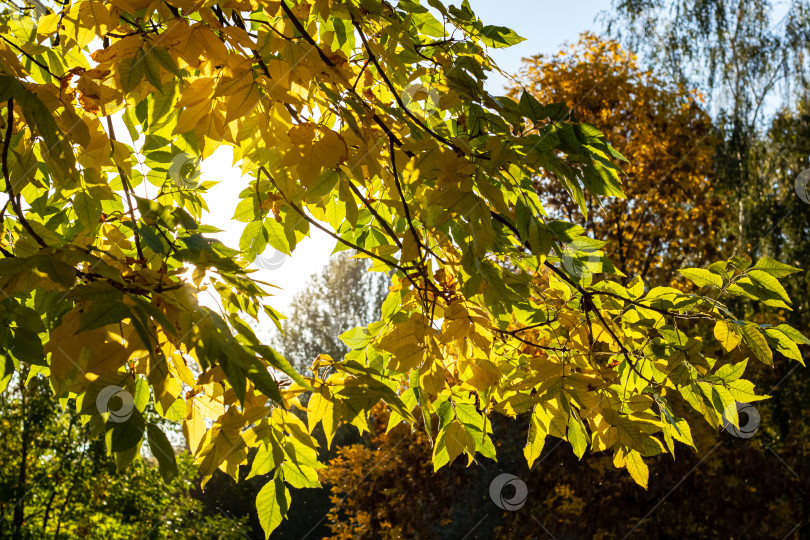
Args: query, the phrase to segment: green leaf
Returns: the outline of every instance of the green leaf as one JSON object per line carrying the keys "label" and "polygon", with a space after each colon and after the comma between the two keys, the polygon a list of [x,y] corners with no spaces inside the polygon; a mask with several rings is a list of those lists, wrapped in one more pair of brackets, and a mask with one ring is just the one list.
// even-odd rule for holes
{"label": "green leaf", "polygon": [[250,196],[241,200],[238,204],[231,219],[242,222],[247,223],[261,217],[257,209],[256,199],[254,196]]}
{"label": "green leaf", "polygon": [[767,342],[758,325],[751,323],[739,327],[743,335],[743,339],[759,360],[768,365],[773,366],[772,352]]}
{"label": "green leaf", "polygon": [[109,419],[106,424],[107,433],[106,436],[108,447],[112,452],[119,453],[125,453],[130,450],[140,448],[146,425],[145,420],[140,411],[134,409],[130,417],[122,422],[116,421]]}
{"label": "green leaf", "polygon": [[255,344],[250,347],[261,355],[269,364],[287,375],[297,383],[303,387],[311,391],[311,386],[289,362],[289,361],[271,347],[259,344]]}
{"label": "green leaf", "polygon": [[785,264],[768,257],[763,257],[754,265],[753,270],[761,270],[776,278],[785,277],[794,273],[801,271],[801,269]]}
{"label": "green leaf", "polygon": [[682,269],[678,270],[679,273],[700,287],[707,286],[712,286],[718,288],[722,288],[723,284],[722,278],[705,269],[697,268],[689,268],[687,269]]}
{"label": "green leaf", "polygon": [[156,58],[160,65],[176,76],[180,77],[180,72],[176,65],[174,60],[170,54],[164,49],[157,47],[152,47],[150,50],[150,55],[152,55]]}
{"label": "green leaf", "polygon": [[284,230],[284,226],[271,217],[269,217],[263,222],[267,237],[267,243],[275,249],[287,255],[291,255],[290,243]]}
{"label": "green leaf", "polygon": [[150,449],[152,453],[158,461],[158,466],[159,472],[164,481],[169,482],[178,475],[178,469],[174,450],[164,432],[156,424],[147,423],[147,438]]}
{"label": "green leaf", "polygon": [[162,88],[160,68],[160,63],[156,56],[150,51],[149,53],[142,56],[141,60],[145,65],[145,71],[146,79],[160,92],[162,92]]}
{"label": "green leaf", "polygon": [[316,470],[312,467],[287,460],[282,465],[283,472],[285,481],[293,487],[298,489],[307,488],[316,488],[321,487]]}
{"label": "green leaf", "polygon": [[132,316],[130,308],[120,300],[96,300],[92,302],[87,310],[82,316],[79,327],[77,331],[80,333],[84,331],[102,327],[111,324],[117,323]]}
{"label": "green leaf", "polygon": [[750,258],[746,257],[740,257],[736,256],[731,258],[728,262],[734,266],[741,271],[745,271],[747,269],[751,266],[751,262]]}
{"label": "green leaf", "polygon": [[12,377],[15,372],[15,363],[11,356],[0,351],[0,393],[4,392],[10,382]]}
{"label": "green leaf", "polygon": [[306,191],[307,200],[313,201],[317,200],[331,193],[337,184],[340,178],[338,171],[334,169],[327,169],[321,173],[315,181]]}
{"label": "green leaf", "polygon": [[534,122],[538,122],[547,117],[544,106],[531,94],[524,90],[521,95],[519,104],[519,108],[522,115]]}
{"label": "green leaf", "polygon": [[713,273],[718,275],[729,280],[730,276],[728,270],[727,272],[728,263],[724,261],[719,261],[713,263],[709,265],[708,269]]}
{"label": "green leaf", "polygon": [[138,230],[140,236],[149,248],[156,253],[163,255],[166,253],[166,247],[164,244],[164,240],[155,232],[157,229],[150,226],[141,224]]}
{"label": "green leaf", "polygon": [[687,421],[681,418],[672,416],[666,408],[664,409],[666,421],[669,424],[664,427],[665,437],[667,433],[676,440],[692,447],[695,448],[690,427]]}
{"label": "green leaf", "polygon": [[569,416],[568,427],[568,440],[571,444],[574,452],[577,457],[581,459],[588,447],[588,437],[585,428],[580,419],[575,417],[573,413]]}
{"label": "green leaf", "polygon": [[92,300],[107,299],[120,300],[124,297],[122,291],[107,282],[99,281],[96,281],[85,284],[80,284],[70,290],[67,297],[73,300]]}
{"label": "green leaf", "polygon": [[798,348],[797,344],[785,334],[775,328],[765,328],[765,335],[767,342],[781,354],[788,358],[792,359],[804,364],[802,355]]}
{"label": "green leaf", "polygon": [[735,364],[728,364],[724,365],[717,370],[714,375],[718,377],[728,384],[734,382],[742,376],[747,366],[747,359]]}
{"label": "green leaf", "polygon": [[509,28],[498,26],[485,26],[482,31],[481,40],[485,45],[497,48],[502,48],[511,46],[526,40],[525,39]]}
{"label": "green leaf", "polygon": [[259,391],[270,398],[278,404],[283,404],[283,400],[280,394],[278,384],[263,364],[255,358],[252,358],[245,372],[248,379],[251,380]]}
{"label": "green leaf", "polygon": [[46,365],[44,356],[42,343],[38,333],[27,328],[17,327],[13,332],[12,347],[10,351],[14,358],[32,364]]}
{"label": "green leaf", "polygon": [[99,200],[89,195],[84,191],[78,191],[73,200],[73,207],[80,222],[90,231],[94,231],[98,228],[100,219],[102,212],[102,207]]}
{"label": "green leaf", "polygon": [[76,268],[57,258],[50,256],[39,256],[35,258],[36,265],[40,270],[44,271],[53,282],[61,285],[68,289],[72,288],[76,281]]}
{"label": "green leaf", "polygon": [[761,270],[751,269],[747,274],[753,281],[762,287],[775,294],[786,303],[790,304],[790,300],[786,291],[785,290],[775,277],[765,271]]}
{"label": "green leaf", "polygon": [[[233,389],[237,398],[240,403],[244,404],[246,389],[247,378],[246,371],[241,364],[239,354],[227,354],[226,348],[226,354],[220,357],[220,364],[227,377],[228,381]],[[230,348],[234,347],[231,344]]]}
{"label": "green leaf", "polygon": [[265,533],[267,539],[286,516],[289,506],[290,496],[289,491],[279,477],[276,477],[262,487],[256,498],[256,507],[260,523]]}
{"label": "green leaf", "polygon": [[475,447],[475,442],[470,434],[461,422],[454,420],[443,427],[439,432],[433,454],[434,472],[445,465],[451,464],[461,453],[473,451]]}
{"label": "green leaf", "polygon": [[751,381],[742,379],[738,379],[729,385],[728,389],[730,393],[736,401],[749,403],[770,398],[767,395],[763,396],[757,395],[754,389],[755,387]]}
{"label": "green leaf", "polygon": [[359,349],[364,347],[372,341],[374,337],[368,331],[365,327],[355,327],[344,332],[339,336],[340,340],[344,342],[350,349]]}
{"label": "green leaf", "polygon": [[611,156],[627,163],[630,163],[630,160],[628,159],[619,152],[615,147],[608,143],[606,143],[607,149]]}
{"label": "green leaf", "polygon": [[150,395],[149,384],[147,380],[143,378],[138,378],[136,382],[135,391],[133,398],[133,403],[136,409],[142,412],[148,403]]}
{"label": "green leaf", "polygon": [[780,324],[774,328],[782,333],[795,342],[801,344],[810,345],[810,340],[802,334],[797,330],[790,326],[786,324]]}
{"label": "green leaf", "polygon": [[583,181],[588,191],[594,194],[620,198],[626,198],[621,186],[618,174],[615,169],[606,166],[597,160],[592,164],[587,165],[584,169]]}
{"label": "green leaf", "polygon": [[143,298],[138,296],[134,296],[130,298],[136,303],[138,308],[153,318],[155,322],[159,323],[164,331],[173,335],[177,336],[177,331],[173,324],[168,319],[164,313],[154,304]]}
{"label": "green leaf", "polygon": [[62,138],[62,133],[49,109],[36,95],[31,92],[21,83],[14,78],[4,75],[0,75],[0,102],[4,102],[13,97],[20,107],[29,126],[34,126],[45,141],[50,153],[63,160],[65,164],[72,168],[75,158],[69,146]]}
{"label": "green leaf", "polygon": [[273,439],[270,444],[261,444],[253,460],[250,474],[246,477],[249,479],[255,476],[269,474],[278,464],[281,459],[283,459],[283,454]]}
{"label": "green leaf", "polygon": [[143,55],[142,51],[138,51],[135,56],[122,59],[119,65],[119,71],[122,87],[125,92],[132,92],[138,87],[146,72],[146,63],[143,59]]}
{"label": "green leaf", "polygon": [[774,307],[779,307],[791,310],[790,306],[785,303],[779,290],[782,287],[776,283],[776,280],[766,274],[759,274],[759,276],[771,280],[771,286],[775,282],[778,289],[774,289],[760,281],[755,280],[751,277],[745,276],[739,279],[732,284],[728,286],[727,291],[731,294],[737,296],[741,296],[761,302],[766,305]]}
{"label": "green leaf", "polygon": [[266,229],[261,221],[251,221],[244,229],[239,241],[239,247],[246,255],[247,260],[252,261],[256,256],[264,251],[267,245],[268,239]]}

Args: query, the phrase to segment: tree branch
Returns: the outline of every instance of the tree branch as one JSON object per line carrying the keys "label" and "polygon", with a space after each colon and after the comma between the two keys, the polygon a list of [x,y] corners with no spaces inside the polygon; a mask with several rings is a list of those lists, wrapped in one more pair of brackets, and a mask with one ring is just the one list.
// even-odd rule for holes
{"label": "tree branch", "polygon": [[39,67],[44,70],[55,79],[59,80],[60,78],[49,70],[49,67],[41,62],[32,57],[32,56],[17,45],[8,39],[4,35],[0,35],[1,39],[16,49],[24,56]]}
{"label": "tree branch", "polygon": [[394,241],[401,250],[402,248],[402,243],[387,221],[386,222],[371,205],[370,201],[365,198],[356,186],[352,183],[350,179],[346,179],[350,188],[353,192],[363,203],[369,210],[388,234]]}
{"label": "tree branch", "polygon": [[15,195],[8,167],[8,152],[10,147],[13,128],[13,122],[14,118],[13,111],[14,99],[10,98],[7,103],[8,110],[7,117],[7,127],[1,156],[3,173],[6,183],[6,190],[12,207],[20,222],[27,232],[43,247],[48,247],[47,243],[35,232],[25,217],[21,205],[21,200],[19,194]]}
{"label": "tree branch", "polygon": [[[133,223],[135,245],[139,258],[140,265],[145,265],[146,263],[139,237],[139,232],[137,224],[137,220],[134,211],[134,207],[131,198],[130,193],[132,189],[127,176],[121,168],[120,166],[117,166],[118,171],[122,181],[131,219]],[[107,115],[107,124],[109,132],[109,136],[111,143],[116,142],[115,134],[111,116]]]}
{"label": "tree branch", "polygon": [[[396,89],[381,66],[377,58],[372,51],[367,39],[360,26],[352,16],[352,22],[359,35],[370,58],[377,70],[380,76],[388,87],[398,105],[408,117],[417,124],[420,128],[428,133],[436,139],[459,153],[464,154],[464,151],[453,142],[438,134],[423,123],[404,103],[401,96]],[[473,153],[473,157],[485,157],[479,154]]]}

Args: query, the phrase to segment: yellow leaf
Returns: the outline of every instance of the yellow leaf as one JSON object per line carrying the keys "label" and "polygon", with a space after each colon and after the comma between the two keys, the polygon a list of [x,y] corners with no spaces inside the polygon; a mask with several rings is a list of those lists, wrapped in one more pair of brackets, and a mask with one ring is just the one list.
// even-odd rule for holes
{"label": "yellow leaf", "polygon": [[539,407],[535,407],[530,422],[527,443],[523,451],[529,467],[531,468],[536,459],[540,456],[544,446],[547,434],[539,418],[536,413]]}
{"label": "yellow leaf", "polygon": [[313,123],[308,123],[294,126],[290,130],[288,135],[293,147],[284,156],[282,164],[288,166],[296,166],[301,183],[308,189],[315,181],[323,168],[335,168],[340,163],[346,161],[348,152],[346,144],[341,136],[336,132]]}
{"label": "yellow leaf", "polygon": [[242,118],[252,111],[254,107],[258,104],[262,96],[256,84],[249,84],[240,89],[235,93],[228,97],[225,122],[228,123],[238,118]]}
{"label": "yellow leaf", "polygon": [[102,1],[90,0],[73,4],[69,12],[63,17],[62,22],[65,34],[77,42],[79,47],[85,47],[98,36],[104,35],[117,26],[117,13],[113,14],[113,11],[117,12],[117,8],[111,5],[105,5]]}
{"label": "yellow leaf", "polygon": [[714,328],[714,337],[718,340],[725,351],[729,352],[738,346],[741,340],[739,336],[730,329],[728,324],[723,320],[718,320]]}
{"label": "yellow leaf", "polygon": [[468,452],[473,453],[475,450],[475,442],[473,438],[459,421],[454,419],[447,427],[440,432],[437,442],[434,448],[434,454],[433,458],[435,470],[446,464],[450,464],[463,452]]}
{"label": "yellow leaf", "polygon": [[403,263],[409,263],[417,260],[419,256],[419,247],[415,237],[410,229],[408,229],[403,236],[402,244],[403,244],[401,257],[400,260]]}
{"label": "yellow leaf", "polygon": [[131,177],[132,173],[131,154],[129,148],[124,144],[114,140],[112,141],[113,159],[116,165],[129,177]]}
{"label": "yellow leaf", "polygon": [[421,365],[424,360],[425,354],[425,348],[418,344],[414,343],[410,343],[396,349],[392,354],[387,366],[391,370],[402,372],[417,368]]}
{"label": "yellow leaf", "polygon": [[183,430],[185,437],[188,442],[190,451],[196,453],[206,431],[206,426],[204,416],[201,412],[196,398],[186,400],[186,416],[183,421]]}
{"label": "yellow leaf", "polygon": [[134,56],[137,51],[141,49],[143,45],[143,41],[140,35],[129,35],[112,43],[109,47],[95,51],[90,56],[96,63],[105,63],[125,58]]}
{"label": "yellow leaf", "polygon": [[420,384],[428,395],[437,395],[444,388],[446,380],[445,375],[445,370],[439,359],[431,357],[430,356],[420,369]]}
{"label": "yellow leaf", "polygon": [[[113,380],[135,350],[131,349],[124,337],[110,332],[104,327],[78,333],[82,312],[77,308],[62,317],[62,323],[51,332],[49,341],[45,348],[45,353],[51,353],[50,363],[51,379],[55,392],[60,396],[64,391],[81,392],[95,379]],[[123,324],[125,337],[131,338],[133,329],[131,324]],[[133,341],[139,345],[139,340],[136,336]]]}
{"label": "yellow leaf", "polygon": [[213,61],[214,63],[223,65],[228,63],[228,51],[223,41],[207,26],[200,24],[192,28],[192,35],[190,39],[198,42],[207,54],[207,60]]}
{"label": "yellow leaf", "polygon": [[632,449],[626,457],[626,466],[632,477],[635,482],[646,489],[647,489],[648,485],[649,471],[647,466],[641,457],[640,453]]}
{"label": "yellow leaf", "polygon": [[391,331],[389,332],[379,340],[379,347],[385,351],[393,352],[407,345],[421,345],[425,336],[426,326],[420,315],[415,315],[403,323],[395,324]]}
{"label": "yellow leaf", "polygon": [[175,108],[187,108],[205,102],[209,101],[214,94],[215,88],[215,79],[211,78],[198,78],[181,90],[181,96],[175,105]]}
{"label": "yellow leaf", "polygon": [[311,433],[319,421],[321,421],[325,414],[331,410],[331,404],[328,395],[328,390],[322,387],[319,391],[313,392],[308,403],[307,410],[307,425],[309,433]]}

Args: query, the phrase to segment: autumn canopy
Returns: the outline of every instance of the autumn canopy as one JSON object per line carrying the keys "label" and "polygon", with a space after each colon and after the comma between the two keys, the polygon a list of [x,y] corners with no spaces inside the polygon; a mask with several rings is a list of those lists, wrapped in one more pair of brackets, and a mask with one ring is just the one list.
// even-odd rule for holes
{"label": "autumn canopy", "polygon": [[[320,422],[329,441],[341,422],[367,430],[369,410],[381,401],[392,411],[388,427],[420,418],[432,440],[434,469],[475,454],[495,459],[490,416],[532,412],[524,455],[530,464],[539,456],[547,435],[568,440],[576,455],[607,450],[644,487],[648,479],[644,457],[674,451],[675,442],[692,446],[686,406],[715,427],[738,424],[736,403],[762,399],[744,376],[747,361],[733,363],[704,354],[706,341],[749,352],[751,360],[772,364],[773,350],[801,362],[798,345],[810,342],[791,326],[747,323],[724,304],[732,296],[754,299],[767,306],[790,309],[790,301],[779,280],[799,270],[766,257],[753,262],[741,257],[680,271],[695,286],[688,292],[621,273],[579,225],[546,217],[535,181],[552,182],[584,215],[624,196],[625,171],[644,174],[620,154],[598,128],[578,120],[563,103],[542,103],[525,90],[510,97],[488,95],[483,82],[495,68],[486,51],[523,40],[508,28],[484,25],[468,8],[412,1],[260,0],[69,0],[44,11],[40,6],[4,14],[0,20],[0,118],[4,191],[0,269],[2,344],[0,381],[3,388],[22,364],[49,379],[56,400],[73,399],[122,469],[148,444],[166,478],[177,468],[167,436],[141,413],[150,402],[167,419],[179,422],[204,479],[220,469],[234,476],[255,447],[251,475],[270,475],[256,502],[266,534],[279,525],[291,503],[288,489],[318,486],[316,442],[311,431]],[[250,264],[269,247],[288,253],[315,227],[334,237],[336,248],[373,260],[372,271],[394,273],[379,321],[341,334],[351,351],[342,360],[314,357],[311,376],[300,376],[282,356],[258,338],[250,322],[279,320],[267,284],[254,279]],[[195,169],[222,145],[230,146],[244,176],[218,180],[244,184],[234,218],[245,224],[239,246],[226,246],[208,236],[206,185]],[[128,417],[115,417],[128,403],[102,408],[112,386],[133,400]],[[221,311],[200,305],[203,289],[216,295]],[[292,411],[306,409],[305,423]]]}

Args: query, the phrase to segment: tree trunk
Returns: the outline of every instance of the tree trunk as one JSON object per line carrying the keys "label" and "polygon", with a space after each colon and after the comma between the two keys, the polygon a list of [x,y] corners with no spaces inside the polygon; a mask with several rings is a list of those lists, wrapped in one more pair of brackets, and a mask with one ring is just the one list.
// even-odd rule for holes
{"label": "tree trunk", "polygon": [[26,388],[25,384],[28,374],[28,368],[24,368],[20,373],[19,387],[21,404],[21,413],[23,421],[22,428],[22,441],[21,458],[18,476],[17,487],[17,499],[13,517],[13,526],[18,535],[20,535],[24,522],[25,498],[26,494],[27,474],[27,459],[29,440],[29,424],[27,415],[26,400]]}

